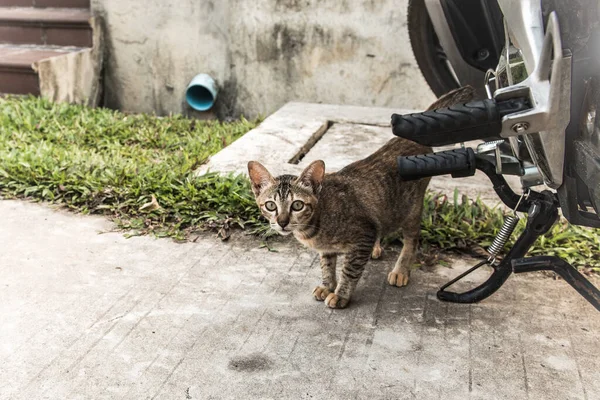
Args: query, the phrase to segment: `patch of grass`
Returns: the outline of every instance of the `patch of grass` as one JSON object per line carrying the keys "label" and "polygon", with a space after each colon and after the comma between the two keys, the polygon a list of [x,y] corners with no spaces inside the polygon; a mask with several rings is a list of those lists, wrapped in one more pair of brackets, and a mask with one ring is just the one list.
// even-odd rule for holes
{"label": "patch of grass", "polygon": [[[116,111],[50,103],[38,98],[0,98],[0,194],[6,197],[26,198],[57,203],[79,212],[108,215],[130,235],[151,234],[185,240],[197,229],[215,229],[224,237],[228,237],[229,228],[235,226],[247,229],[251,233],[269,236],[268,227],[261,218],[246,178],[211,174],[196,178],[192,172],[210,156],[254,127],[259,122],[242,120],[230,123],[201,122],[178,116],[161,118],[145,115],[126,115]],[[503,211],[498,208],[490,208],[478,200],[473,201],[455,194],[453,200],[439,194],[427,193],[422,228],[422,244],[435,251],[453,249],[463,250],[489,246],[503,224]],[[570,226],[563,220],[535,244],[530,254],[557,255],[578,266],[600,270],[600,235],[597,230]],[[524,228],[523,219],[513,237]]]}
{"label": "patch of grass", "polygon": [[[422,236],[425,246],[432,246],[436,249],[448,249],[469,250],[482,256],[482,247],[486,248],[491,244],[503,225],[504,219],[504,211],[500,208],[491,208],[479,200],[472,200],[463,195],[460,199],[456,190],[452,200],[442,194],[428,193],[425,198],[425,205],[422,223]],[[577,266],[600,272],[600,231],[588,228],[570,225],[565,219],[561,219],[548,233],[540,238],[529,251],[528,256],[543,255],[556,255]],[[526,218],[521,218],[509,242],[504,248],[508,249],[524,229],[526,224]]]}
{"label": "patch of grass", "polygon": [[[223,123],[212,121],[202,122],[178,116],[160,118],[148,115],[129,115],[106,109],[96,109],[64,104],[55,104],[38,98],[0,98],[0,192],[3,196],[36,199],[60,204],[83,213],[98,213],[111,215],[122,228],[132,230],[134,234],[152,233],[183,239],[191,231],[199,227],[250,223],[257,226],[255,203],[248,195],[248,183],[241,177],[222,178],[213,174],[198,179],[193,176],[193,170],[206,161],[208,157],[252,129],[260,121],[248,121],[244,119],[230,123]],[[155,210],[139,210],[142,206],[150,201],[154,195],[161,207]]]}

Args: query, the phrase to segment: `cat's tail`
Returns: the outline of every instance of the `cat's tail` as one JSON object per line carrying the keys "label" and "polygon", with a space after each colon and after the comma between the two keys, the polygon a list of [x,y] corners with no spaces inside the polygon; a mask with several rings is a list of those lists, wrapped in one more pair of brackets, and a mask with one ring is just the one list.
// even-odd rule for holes
{"label": "cat's tail", "polygon": [[471,86],[467,85],[457,89],[455,89],[443,95],[439,98],[432,104],[428,107],[427,111],[436,109],[449,107],[456,104],[464,103],[468,102],[474,98],[475,94],[475,89]]}

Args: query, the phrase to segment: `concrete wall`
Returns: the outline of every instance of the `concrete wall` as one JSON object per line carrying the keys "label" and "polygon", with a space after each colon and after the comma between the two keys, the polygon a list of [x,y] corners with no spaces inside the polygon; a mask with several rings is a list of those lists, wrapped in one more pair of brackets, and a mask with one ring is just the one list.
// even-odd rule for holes
{"label": "concrete wall", "polygon": [[184,100],[185,86],[196,73],[210,73],[222,88],[214,111],[221,117],[243,114],[250,117],[269,114],[290,100],[356,105],[424,108],[433,97],[416,66],[409,43],[406,25],[407,0],[113,0],[92,0],[92,10],[104,18],[106,35],[105,80],[105,106],[136,112],[154,112],[161,114],[189,112]]}

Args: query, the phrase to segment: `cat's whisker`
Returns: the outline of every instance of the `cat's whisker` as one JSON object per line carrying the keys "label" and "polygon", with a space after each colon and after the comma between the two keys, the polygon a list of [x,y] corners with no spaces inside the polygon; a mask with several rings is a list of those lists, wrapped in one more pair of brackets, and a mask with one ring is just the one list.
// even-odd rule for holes
{"label": "cat's whisker", "polygon": [[287,225],[290,226],[294,227],[297,226],[309,228],[317,228],[319,227],[315,225],[305,224],[297,223],[295,224],[291,224]]}

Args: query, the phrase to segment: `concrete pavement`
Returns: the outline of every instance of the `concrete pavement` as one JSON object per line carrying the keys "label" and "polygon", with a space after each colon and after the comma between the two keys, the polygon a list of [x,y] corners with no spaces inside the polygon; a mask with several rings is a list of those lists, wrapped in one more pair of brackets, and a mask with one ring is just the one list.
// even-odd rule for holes
{"label": "concrete pavement", "polygon": [[225,244],[209,235],[193,243],[177,244],[170,240],[147,237],[124,238],[121,233],[104,233],[113,227],[102,217],[76,215],[21,201],[0,201],[0,399],[364,399],[600,399],[600,315],[565,283],[539,274],[514,277],[495,295],[478,305],[457,305],[441,303],[434,298],[437,287],[473,262],[467,259],[455,259],[451,267],[433,267],[415,272],[408,288],[390,288],[384,281],[398,254],[388,250],[381,261],[371,262],[348,310],[330,310],[312,299],[311,292],[320,279],[316,255],[290,241],[277,242],[273,253],[259,248],[259,240],[239,236]]}

